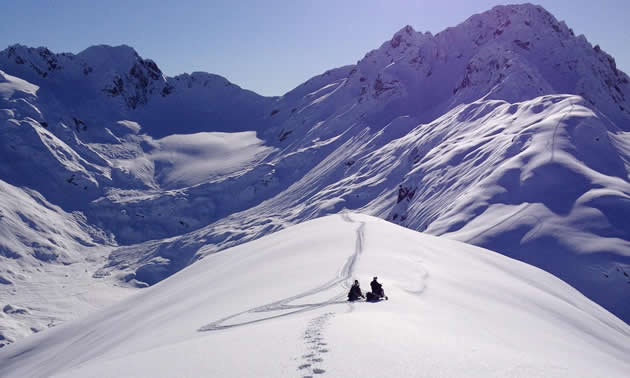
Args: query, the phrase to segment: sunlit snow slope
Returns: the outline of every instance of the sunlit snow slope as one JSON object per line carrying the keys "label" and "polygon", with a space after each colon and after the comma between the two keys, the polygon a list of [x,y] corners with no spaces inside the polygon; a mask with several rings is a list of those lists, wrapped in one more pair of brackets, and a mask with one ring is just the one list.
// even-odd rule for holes
{"label": "sunlit snow slope", "polygon": [[[0,302],[12,305],[0,314],[0,346],[83,312],[72,303],[49,305],[46,289],[60,285],[68,287],[80,266],[81,288],[92,277],[98,284],[134,287],[153,285],[204,257],[308,220],[349,210],[382,218],[405,227],[474,244],[536,266],[557,276],[626,322],[630,319],[630,78],[616,67],[615,59],[539,6],[524,4],[495,7],[434,35],[405,27],[354,64],[323,72],[280,97],[262,97],[213,74],[197,73],[166,77],[155,62],[141,57],[129,46],[93,46],[77,54],[54,53],[47,49],[13,45],[0,52],[0,183],[1,195],[0,244]],[[54,271],[68,280],[51,279],[46,286],[46,272]],[[13,308],[27,309],[27,317]]]}
{"label": "sunlit snow slope", "polygon": [[[625,377],[630,366],[630,327],[562,281],[538,269],[484,249],[412,231],[369,216],[347,213],[311,221],[208,257],[138,295],[84,319],[55,328],[0,351],[0,376],[111,377],[151,376],[156,377],[191,376],[243,377],[247,376],[288,377],[315,375],[339,377],[436,376],[585,377],[599,376]],[[391,300],[378,303],[347,303],[344,298],[350,282],[356,278],[366,287],[375,274],[383,284]]]}

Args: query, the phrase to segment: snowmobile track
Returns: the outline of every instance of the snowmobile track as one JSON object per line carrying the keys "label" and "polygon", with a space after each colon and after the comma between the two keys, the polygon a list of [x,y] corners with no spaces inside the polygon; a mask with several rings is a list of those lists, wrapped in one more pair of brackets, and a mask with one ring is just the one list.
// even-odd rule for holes
{"label": "snowmobile track", "polygon": [[[349,288],[351,279],[353,273],[357,262],[364,249],[365,239],[364,232],[365,222],[358,222],[360,224],[356,231],[355,251],[350,255],[336,277],[317,287],[291,297],[236,313],[207,324],[198,329],[199,332],[214,331],[253,324],[298,313],[315,310],[330,305],[347,303],[345,299],[346,292]],[[301,304],[290,304],[293,302],[334,288],[339,286],[344,289],[342,292],[324,301],[320,302]],[[274,312],[283,312],[279,314],[273,314],[251,320],[241,321],[242,322],[234,321],[240,316]],[[344,221],[352,223],[357,223],[346,213],[342,213],[341,216]]]}

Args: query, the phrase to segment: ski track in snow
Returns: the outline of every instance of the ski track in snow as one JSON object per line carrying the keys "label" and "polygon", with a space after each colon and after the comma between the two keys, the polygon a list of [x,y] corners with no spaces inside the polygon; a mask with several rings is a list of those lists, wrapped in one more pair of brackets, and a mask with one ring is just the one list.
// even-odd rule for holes
{"label": "ski track in snow", "polygon": [[[228,316],[206,325],[197,330],[201,332],[212,331],[248,325],[294,314],[318,309],[326,306],[347,303],[351,313],[354,309],[354,305],[344,299],[346,291],[349,289],[356,264],[364,249],[365,241],[364,229],[366,222],[359,222],[359,226],[356,230],[356,239],[354,252],[347,260],[335,278],[320,286],[295,296],[254,308]],[[334,312],[327,312],[312,319],[304,333],[303,337],[307,351],[301,357],[297,370],[302,378],[310,378],[326,373],[322,366],[324,359],[322,355],[329,352],[328,344],[323,337],[323,331],[328,322],[335,314]],[[290,303],[336,287],[337,285],[344,289],[341,293],[323,302],[293,305]],[[256,315],[262,313],[276,312],[279,311],[287,311],[280,314],[271,315],[256,319],[239,322],[226,323],[244,315]],[[341,213],[342,220],[351,223],[357,223],[346,213]]]}
{"label": "ski track in snow", "polygon": [[471,237],[467,240],[465,242],[469,244],[474,244],[475,239],[479,238],[484,235],[491,231],[497,227],[511,220],[516,220],[520,219],[519,215],[524,212],[528,210],[528,209],[535,204],[529,203],[523,207],[504,217],[489,227],[475,235]]}
{"label": "ski track in snow", "polygon": [[[350,256],[336,277],[320,286],[291,297],[233,314],[200,327],[198,331],[203,332],[214,331],[248,325],[303,312],[314,310],[331,305],[348,303],[345,299],[346,292],[349,288],[352,275],[359,257],[362,253],[364,248],[364,232],[365,222],[359,222],[360,224],[356,231],[357,235],[354,253]],[[292,302],[312,296],[334,288],[339,285],[344,291],[322,302],[299,304],[291,304]],[[274,314],[255,319],[238,322],[233,321],[237,318],[246,315],[254,315],[272,312],[286,311],[279,314]],[[344,221],[352,223],[357,223],[347,214],[342,212],[341,216]],[[233,322],[226,324],[229,320]]]}

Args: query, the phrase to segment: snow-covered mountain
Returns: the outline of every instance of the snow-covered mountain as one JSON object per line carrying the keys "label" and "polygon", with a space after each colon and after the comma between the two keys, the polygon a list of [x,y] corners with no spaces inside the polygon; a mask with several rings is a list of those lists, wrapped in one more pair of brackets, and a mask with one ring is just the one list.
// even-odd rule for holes
{"label": "snow-covered mountain", "polygon": [[[209,257],[141,293],[93,315],[52,329],[0,350],[0,376],[108,377],[243,376],[284,377],[307,376],[362,377],[406,376],[423,377],[449,376],[572,377],[625,377],[630,366],[630,327],[559,279],[535,267],[471,245],[412,231],[374,217],[346,213],[307,222]],[[345,302],[348,286],[356,277],[365,287],[376,273],[390,299],[379,303]]]}
{"label": "snow-covered mountain", "polygon": [[[53,306],[48,315],[33,315],[46,285],[32,285],[33,277],[58,277],[68,267],[82,267],[87,294],[100,285],[150,286],[204,257],[304,221],[350,209],[382,218],[409,228],[486,247],[551,272],[622,319],[630,322],[630,86],[628,76],[616,68],[614,59],[537,5],[498,6],[435,35],[417,32],[408,26],[354,65],[333,69],[313,78],[279,98],[267,98],[242,89],[217,76],[203,73],[166,78],[155,62],[140,57],[130,47],[95,46],[75,55],[15,45],[0,53],[0,178],[3,190],[0,210],[11,223],[2,223],[0,246],[0,275],[11,290],[0,292],[0,301],[12,306],[0,316],[0,344],[46,326],[48,317],[69,318]],[[27,320],[11,308],[26,308],[32,316]]]}

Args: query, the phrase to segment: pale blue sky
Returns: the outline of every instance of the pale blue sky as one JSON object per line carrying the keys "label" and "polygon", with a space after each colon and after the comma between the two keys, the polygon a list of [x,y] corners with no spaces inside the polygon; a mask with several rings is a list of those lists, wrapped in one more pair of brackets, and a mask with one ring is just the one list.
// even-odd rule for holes
{"label": "pale blue sky", "polygon": [[[311,77],[328,69],[354,63],[370,50],[378,47],[404,25],[409,24],[419,31],[437,32],[461,22],[474,13],[478,13],[507,2],[479,0],[443,0],[439,1],[381,0],[343,1],[269,0],[212,1],[194,0],[165,1],[127,0],[93,1],[81,0],[0,0],[0,50],[15,42],[31,46],[45,46],[56,52],[78,52],[94,44],[129,45],[135,48],[141,56],[153,59],[169,77],[183,72],[204,71],[219,74],[239,85],[265,95],[281,95]],[[627,18],[630,13],[630,0],[542,0],[534,3],[542,5],[560,20],[564,20],[578,34],[585,34],[591,43],[598,44],[615,58],[620,69],[630,74],[630,29]]]}

